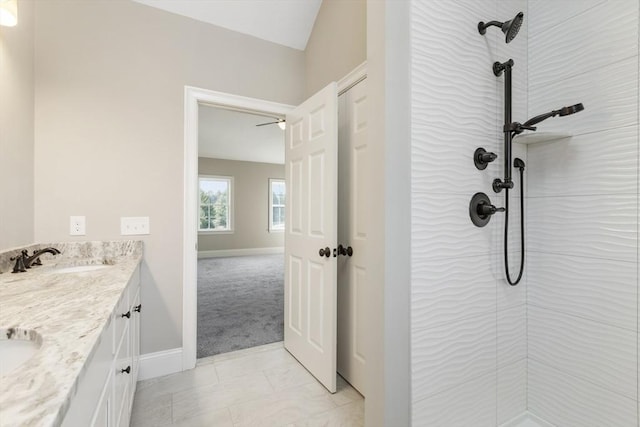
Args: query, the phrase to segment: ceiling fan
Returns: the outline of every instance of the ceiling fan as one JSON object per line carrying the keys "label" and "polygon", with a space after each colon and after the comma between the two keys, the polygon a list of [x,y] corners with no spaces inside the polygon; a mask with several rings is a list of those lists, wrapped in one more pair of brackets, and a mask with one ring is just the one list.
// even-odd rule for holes
{"label": "ceiling fan", "polygon": [[257,127],[262,126],[268,125],[277,124],[278,126],[281,130],[285,130],[286,128],[286,120],[281,118],[271,122],[261,123],[256,125]]}

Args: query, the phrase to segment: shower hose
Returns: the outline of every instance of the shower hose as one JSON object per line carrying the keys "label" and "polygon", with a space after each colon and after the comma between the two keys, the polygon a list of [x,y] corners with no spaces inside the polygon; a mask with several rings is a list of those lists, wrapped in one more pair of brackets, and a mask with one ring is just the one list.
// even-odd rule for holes
{"label": "shower hose", "polygon": [[525,254],[524,225],[524,176],[523,178],[524,171],[524,167],[519,168],[520,172],[520,208],[521,242],[521,250],[520,269],[516,280],[512,282],[510,275],[508,257],[508,236],[509,202],[509,189],[505,188],[505,219],[504,242],[504,263],[507,282],[512,286],[517,285],[520,281],[523,274]]}

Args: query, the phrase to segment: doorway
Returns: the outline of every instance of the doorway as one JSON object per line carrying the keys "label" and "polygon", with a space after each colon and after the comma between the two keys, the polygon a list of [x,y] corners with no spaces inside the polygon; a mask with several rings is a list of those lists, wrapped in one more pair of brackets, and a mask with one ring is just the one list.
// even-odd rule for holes
{"label": "doorway", "polygon": [[205,105],[200,105],[198,132],[198,204],[197,351],[198,359],[275,342],[283,341],[284,301],[284,212],[286,200],[284,153],[285,130],[279,125],[284,118]]}
{"label": "doorway", "polygon": [[[196,226],[197,206],[195,202],[197,198],[196,185],[190,186],[189,183],[197,182],[197,118],[199,105],[204,104],[271,114],[284,116],[291,112],[295,109],[291,106],[188,87],[185,90],[185,186],[184,249],[184,279],[183,370],[194,368],[196,361],[196,303],[197,299],[195,289],[197,253],[196,237],[192,231]],[[362,80],[366,77],[366,64],[363,64],[338,83],[338,92],[344,92]],[[334,96],[337,103],[337,92]],[[315,124],[322,124],[321,120]]]}
{"label": "doorway", "polygon": [[293,106],[186,86],[185,91],[185,151],[184,156],[185,164],[183,238],[184,247],[183,252],[183,336],[182,369],[187,370],[194,368],[196,364],[197,354],[197,285],[198,235],[196,231],[199,227],[198,160],[198,143],[199,111],[202,105],[256,113],[273,117],[282,117],[292,110]]}

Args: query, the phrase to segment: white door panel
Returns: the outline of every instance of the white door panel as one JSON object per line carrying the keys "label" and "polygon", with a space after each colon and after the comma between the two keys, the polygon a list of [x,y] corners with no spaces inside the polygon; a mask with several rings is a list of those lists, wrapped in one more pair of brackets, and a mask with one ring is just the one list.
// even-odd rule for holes
{"label": "white door panel", "polygon": [[340,256],[338,262],[338,354],[337,365],[338,371],[352,386],[365,396],[365,375],[366,355],[364,349],[364,335],[367,329],[364,313],[364,296],[368,291],[367,240],[371,214],[367,209],[371,209],[368,197],[374,189],[370,186],[369,153],[367,134],[367,102],[366,79],[340,96],[339,103],[339,219],[338,242],[346,247],[351,246],[353,250],[353,256]]}
{"label": "white door panel", "polygon": [[[287,131],[285,151],[285,163],[288,199],[286,204],[285,229],[285,327],[284,336],[285,348],[297,359],[331,392],[336,392],[336,344],[337,338],[336,323],[337,319],[336,294],[336,259],[333,255],[333,248],[337,248],[337,91],[336,84],[332,83],[306,101],[287,116]],[[318,250],[329,247],[329,257],[321,256]]]}

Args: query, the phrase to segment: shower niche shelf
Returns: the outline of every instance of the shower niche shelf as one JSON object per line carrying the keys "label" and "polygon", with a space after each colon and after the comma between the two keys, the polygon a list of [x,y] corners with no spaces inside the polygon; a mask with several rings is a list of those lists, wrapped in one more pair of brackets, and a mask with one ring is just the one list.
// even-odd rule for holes
{"label": "shower niche shelf", "polygon": [[553,132],[536,132],[534,133],[530,133],[518,135],[513,138],[513,143],[526,144],[531,144],[559,140],[569,138],[573,135],[567,133]]}

